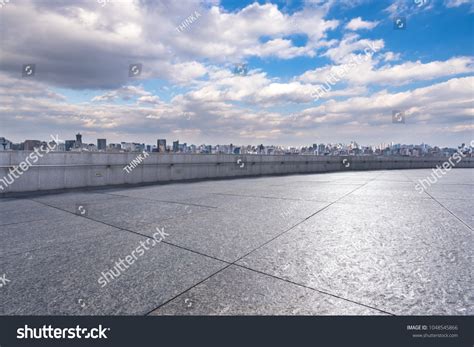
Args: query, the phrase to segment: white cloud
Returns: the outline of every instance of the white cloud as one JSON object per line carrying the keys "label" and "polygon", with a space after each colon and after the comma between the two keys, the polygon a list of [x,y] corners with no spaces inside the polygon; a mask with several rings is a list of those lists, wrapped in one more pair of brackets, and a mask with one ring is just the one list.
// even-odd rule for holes
{"label": "white cloud", "polygon": [[382,56],[384,61],[388,61],[387,62],[391,61],[395,61],[400,60],[401,56],[401,54],[399,53],[395,53],[390,51],[385,53]]}
{"label": "white cloud", "polygon": [[385,44],[384,40],[380,39],[376,40],[362,39],[361,40],[359,35],[354,33],[350,33],[345,35],[342,40],[339,41],[338,45],[330,48],[322,55],[329,57],[334,62],[340,63],[350,60],[351,53],[355,52],[362,51],[367,48],[370,48],[374,51],[378,51],[382,49]]}
{"label": "white cloud", "polygon": [[[474,59],[470,57],[456,57],[443,61],[435,61],[424,63],[418,61],[401,63],[397,65],[384,65],[378,68],[375,66],[379,60],[374,54],[375,59],[367,59],[356,66],[347,70],[348,72],[344,74],[342,80],[347,83],[353,85],[392,85],[399,86],[418,81],[427,81],[442,77],[446,77],[461,74],[474,72]],[[299,77],[299,80],[308,83],[323,83],[327,80],[331,73],[335,74],[338,69],[342,69],[343,65],[336,65],[332,66],[326,66],[313,70],[307,71]],[[382,56],[386,61],[386,55]]]}
{"label": "white cloud", "polygon": [[445,0],[445,6],[449,8],[458,7],[464,4],[468,4],[471,3],[472,5],[472,1],[470,0]]}
{"label": "white cloud", "polygon": [[147,97],[151,96],[151,93],[145,90],[143,86],[139,86],[127,85],[129,86],[124,86],[118,89],[110,91],[102,95],[97,96],[93,97],[92,102],[107,102],[114,101],[119,99],[124,100],[130,100],[136,97]]}
{"label": "white cloud", "polygon": [[365,21],[360,17],[356,17],[358,18],[353,18],[345,27],[350,30],[355,31],[363,29],[368,29],[368,30],[372,29],[378,25],[380,23],[377,21]]}

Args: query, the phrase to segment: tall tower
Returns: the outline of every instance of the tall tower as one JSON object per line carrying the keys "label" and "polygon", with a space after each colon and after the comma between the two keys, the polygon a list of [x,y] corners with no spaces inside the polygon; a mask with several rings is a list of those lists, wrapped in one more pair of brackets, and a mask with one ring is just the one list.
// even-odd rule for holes
{"label": "tall tower", "polygon": [[97,146],[98,150],[102,150],[105,151],[107,146],[106,143],[106,139],[97,139]]}
{"label": "tall tower", "polygon": [[76,133],[76,142],[75,144],[77,148],[82,148],[82,136],[79,132],[77,135]]}
{"label": "tall tower", "polygon": [[166,152],[166,139],[158,139],[157,142],[157,146],[158,152]]}

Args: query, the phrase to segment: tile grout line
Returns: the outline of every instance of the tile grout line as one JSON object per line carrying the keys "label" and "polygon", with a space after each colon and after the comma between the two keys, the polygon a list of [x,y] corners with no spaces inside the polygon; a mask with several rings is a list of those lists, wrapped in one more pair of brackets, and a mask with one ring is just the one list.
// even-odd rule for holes
{"label": "tile grout line", "polygon": [[[65,212],[72,214],[78,217],[84,218],[89,220],[95,222],[120,230],[128,232],[149,239],[154,239],[150,236],[145,234],[121,227],[98,220],[94,219],[90,217],[82,216],[77,215],[77,214],[67,210],[64,210],[58,207],[46,204],[47,203],[39,202],[46,206],[54,208],[59,210]],[[226,263],[226,264],[230,264],[229,262],[197,251],[189,249],[185,247],[164,240],[160,242],[171,246],[191,252],[215,260]],[[163,221],[168,221],[174,218],[168,218]],[[47,247],[43,247],[39,249],[46,248]]]}
{"label": "tile grout line", "polygon": [[[293,229],[305,221],[334,204],[355,191],[361,188],[373,180],[375,180],[375,178],[361,185],[353,190],[332,202],[317,211],[291,227],[285,231],[246,254],[237,259],[231,263],[217,258],[176,245],[169,242],[163,241],[162,242],[172,246],[192,252],[227,264],[227,265],[180,293],[145,314],[147,315],[163,306],[169,302],[184,294],[200,284],[228,268],[233,265],[241,266],[235,263],[243,258],[287,232]],[[152,238],[149,236],[124,228],[115,226],[105,222],[96,220],[89,217],[81,216],[82,217],[117,229],[125,231],[147,238]],[[43,202],[35,201],[36,202],[77,216],[77,214],[67,210],[64,210],[55,206],[49,205]],[[108,195],[123,196],[121,195],[103,193]],[[318,291],[322,293],[321,291],[307,287],[310,289]],[[328,293],[323,293],[328,295],[337,296]],[[352,302],[354,302],[348,299],[340,298]],[[123,197],[132,198],[134,197],[124,196]],[[195,205],[197,206],[204,207],[201,205]],[[180,205],[184,203],[176,203]],[[151,201],[157,201],[156,199]],[[279,277],[271,276],[277,278]],[[359,304],[365,306],[367,305]]]}
{"label": "tile grout line", "polygon": [[457,219],[464,225],[472,231],[473,231],[473,228],[465,222],[459,217],[450,210],[435,198],[432,195],[425,191],[426,194],[433,200],[446,210],[453,216]]}
{"label": "tile grout line", "polygon": [[[185,248],[165,241],[161,241],[169,245],[181,249],[186,250],[199,255],[221,262],[227,265],[195,284],[184,291],[178,294],[159,306],[160,307],[165,304],[179,296],[185,293],[206,280],[211,277],[231,266],[232,264],[226,261],[195,251]],[[119,227],[114,226],[110,224],[92,219],[92,218],[81,216],[82,217],[90,220],[96,222],[121,230],[129,232],[146,238],[151,239],[151,237],[143,234]],[[46,204],[42,202],[38,203],[72,214],[76,216],[78,215],[67,210],[63,210],[57,207]],[[158,308],[155,308],[148,312],[144,314],[146,316]]]}
{"label": "tile grout line", "polygon": [[45,221],[51,221],[62,220],[62,218],[57,217],[59,218],[45,219],[37,219],[24,221],[12,223],[6,224],[0,224],[0,227],[3,227],[15,225],[29,223],[33,223]]}
{"label": "tile grout line", "polygon": [[172,301],[183,295],[202,283],[233,265],[233,263],[227,263],[227,265],[198,282],[185,290],[177,294],[168,300],[159,305],[143,315],[147,316],[149,315],[153,312],[160,309],[162,307]]}
{"label": "tile grout line", "polygon": [[[186,292],[190,290],[201,283],[232,265],[232,264],[226,261],[195,251],[164,241],[160,241],[170,246],[189,251],[190,252],[218,261],[227,265],[195,284],[184,291],[178,294],[174,297],[168,300],[166,303],[181,295]],[[90,220],[96,222],[121,230],[128,232],[150,239],[153,239],[149,236],[130,230],[120,227],[115,226],[101,221],[98,221],[88,217],[80,216]],[[78,215],[67,210],[63,210],[57,207],[53,206],[47,204],[42,202],[37,202],[43,205],[51,207],[77,216]],[[143,315],[149,315],[149,314],[158,308],[156,308]],[[163,304],[159,306],[160,308]],[[113,231],[109,232],[112,233]],[[93,236],[89,237],[92,238]]]}
{"label": "tile grout line", "polygon": [[[370,308],[388,314],[393,315],[393,314],[367,305],[326,292],[273,275],[238,264],[236,262],[256,251],[286,233],[292,230],[315,215],[333,205],[364,186],[380,177],[382,173],[373,178],[358,187],[332,202],[321,202],[329,204],[322,208],[263,244],[231,263],[227,261],[195,251],[186,248],[166,241],[162,241],[163,243],[195,253],[227,264],[226,266],[205,278],[194,285],[165,302],[146,314],[146,316],[163,306],[219,273],[233,265],[259,273],[299,286],[344,300]],[[216,209],[219,207],[214,207],[188,203],[149,199],[116,194],[102,193],[98,193],[101,194],[136,199],[141,199],[145,200],[195,206],[202,207],[206,207],[212,209]],[[243,195],[219,193],[208,193],[210,194],[238,196],[242,197],[261,198],[300,201],[318,201],[313,200],[295,199],[289,199],[274,197],[264,197]],[[81,216],[92,221],[106,225],[120,230],[127,231],[146,238],[152,237],[131,230],[116,226],[84,216]],[[467,224],[432,196],[425,191],[430,198],[435,201],[470,229],[473,230]],[[39,203],[78,216],[77,214],[36,200],[31,200]],[[174,218],[168,218],[168,220]]]}
{"label": "tile grout line", "polygon": [[100,194],[114,196],[127,198],[134,199],[138,199],[156,202],[163,202],[173,204],[201,207],[212,209],[216,209],[218,207],[212,206],[202,205],[198,204],[183,202],[174,201],[164,200],[151,199],[149,198],[130,196],[117,194],[105,193],[97,193]]}
{"label": "tile grout line", "polygon": [[338,202],[355,191],[363,187],[372,181],[376,179],[375,178],[369,181],[368,181],[362,185],[345,194],[339,198],[329,203],[325,206],[294,225],[288,229],[277,235],[246,254],[238,259],[237,261],[238,261],[252,253],[257,250],[263,247],[277,238],[292,230],[298,226],[311,218],[317,214],[325,210],[334,204]]}
{"label": "tile grout line", "polygon": [[275,197],[265,196],[247,195],[228,193],[212,193],[210,194],[218,195],[231,196],[240,197],[259,198],[263,199],[282,200],[286,201],[307,202],[315,202],[326,203],[330,203],[330,201],[313,200],[309,199],[297,199],[289,198]]}
{"label": "tile grout line", "polygon": [[[330,206],[336,203],[345,197],[369,183],[381,175],[379,175],[368,181],[351,191],[320,209],[314,213],[294,225],[288,229],[262,244],[251,251],[240,257],[222,269],[211,275],[202,281],[182,292],[169,300],[158,306],[146,314],[148,315],[154,311],[158,310],[166,304],[184,294],[192,289],[196,286],[224,270],[233,265],[240,266],[236,263],[253,252],[257,250],[279,237],[293,229],[318,213],[324,210]],[[349,298],[345,300],[350,301]],[[359,304],[363,306],[367,305]],[[316,290],[311,288],[309,289]]]}
{"label": "tile grout line", "polygon": [[233,265],[264,275],[298,286],[304,288],[321,293],[322,294],[334,297],[338,299],[346,301],[362,306],[390,315],[395,316],[395,314],[389,312],[366,304],[362,303],[328,292],[300,283],[274,275],[239,264],[233,264]]}
{"label": "tile grout line", "polygon": [[[424,193],[429,196],[431,200],[435,201],[437,203],[447,211],[464,225],[469,229],[473,232],[473,228],[470,226],[459,217],[450,210],[440,202],[434,197],[425,190],[423,188]],[[406,176],[411,182],[415,184],[416,182],[411,179],[407,176]],[[458,200],[460,199],[456,199],[454,200]]]}

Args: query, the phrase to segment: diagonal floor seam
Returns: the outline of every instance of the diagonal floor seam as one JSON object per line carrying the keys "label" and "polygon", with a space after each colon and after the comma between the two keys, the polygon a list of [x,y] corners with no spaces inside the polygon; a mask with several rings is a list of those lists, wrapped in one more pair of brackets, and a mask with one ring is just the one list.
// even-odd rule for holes
{"label": "diagonal floor seam", "polygon": [[[469,229],[472,231],[474,229],[463,220],[450,210],[444,205],[429,193],[424,189],[423,188],[423,192],[427,195],[434,201],[437,203],[447,211],[464,225]],[[416,182],[412,180],[411,181],[411,182],[416,184]],[[408,176],[405,177],[409,178]]]}
{"label": "diagonal floor seam", "polygon": [[100,194],[114,196],[127,198],[134,199],[140,199],[149,201],[160,202],[183,205],[201,207],[212,209],[216,209],[218,207],[213,206],[203,205],[192,203],[174,201],[153,199],[142,197],[129,196],[125,195],[108,193],[98,193]]}
{"label": "diagonal floor seam", "polygon": [[309,219],[313,217],[317,214],[323,211],[352,193],[357,190],[361,188],[370,182],[376,179],[376,178],[373,179],[356,188],[337,199],[325,206],[321,208],[315,212],[286,230],[280,233],[269,240],[268,240],[251,251],[241,257],[237,260],[235,261],[238,261],[247,256],[271,242],[283,235],[292,230]]}
{"label": "diagonal floor seam", "polygon": [[232,265],[240,266],[236,263],[253,252],[286,233],[293,229],[302,223],[315,215],[338,201],[348,195],[364,186],[377,178],[375,177],[362,185],[356,188],[350,192],[346,194],[325,206],[296,224],[257,247],[252,250],[234,261],[227,266],[213,274],[209,276],[209,277],[198,283],[194,286],[186,290],[181,293],[176,295],[175,297],[160,305],[154,309],[150,311],[147,315],[154,311],[159,309],[171,301],[177,298],[186,293],[196,286],[208,279],[219,273]]}
{"label": "diagonal floor seam", "polygon": [[231,264],[254,272],[264,275],[286,282],[296,286],[312,290],[318,292],[322,294],[327,295],[346,301],[375,310],[386,314],[395,316],[395,314],[389,312],[369,305],[346,298],[342,296],[325,291],[290,280],[271,274],[258,270],[239,264]]}
{"label": "diagonal floor seam", "polygon": [[[148,235],[125,228],[114,225],[103,221],[97,220],[87,216],[80,216],[70,211],[61,209],[61,208],[54,206],[41,202],[41,204],[72,214],[76,216],[90,220],[108,226],[112,227],[116,229],[132,233],[139,236],[144,237],[148,239],[152,239],[152,237]],[[161,242],[171,246],[185,250],[203,256],[222,262],[229,264],[229,262],[222,259],[193,250],[164,240]],[[173,218],[169,218],[168,221]]]}

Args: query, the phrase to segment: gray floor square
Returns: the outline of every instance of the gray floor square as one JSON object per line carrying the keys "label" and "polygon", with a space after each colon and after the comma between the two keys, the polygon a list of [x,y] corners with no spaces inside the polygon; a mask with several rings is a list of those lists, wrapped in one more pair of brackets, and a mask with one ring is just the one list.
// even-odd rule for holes
{"label": "gray floor square", "polygon": [[0,226],[32,221],[49,220],[55,220],[64,218],[64,213],[54,208],[46,207],[42,204],[24,199],[16,199],[12,200],[6,201],[1,204],[0,213]]}
{"label": "gray floor square", "polygon": [[416,206],[408,205],[392,209],[341,204],[335,204],[238,262],[245,266],[337,295],[396,314],[474,314],[472,283],[473,232],[433,201],[419,201]]}
{"label": "gray floor square", "polygon": [[343,315],[347,314],[368,315],[379,315],[384,313],[379,311],[338,298],[280,280],[273,277],[235,266],[231,266],[183,294],[150,314],[155,315],[285,315]]}
{"label": "gray floor square", "polygon": [[[270,200],[264,203],[264,208],[257,209],[240,207],[232,208],[221,208],[167,221],[161,224],[170,235],[169,242],[226,261],[232,262],[279,234],[287,230],[319,210],[327,205],[326,204],[310,202],[285,210],[281,210],[281,202]],[[151,234],[151,230],[146,230],[147,235]]]}
{"label": "gray floor square", "polygon": [[120,230],[115,230],[95,239],[91,238],[72,243],[41,249],[37,251],[0,258],[0,266],[11,282],[2,288],[0,299],[0,314],[7,315],[15,314],[50,315],[73,315],[145,314],[222,268],[224,264],[212,259],[205,257],[162,243],[157,244],[153,247],[149,244],[143,255],[135,254],[138,259],[126,269],[115,279],[108,278],[110,282],[104,286],[98,282],[103,273],[113,268],[116,261],[123,259],[139,246],[141,241],[145,242],[146,238]]}

